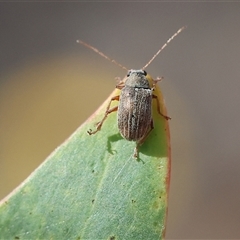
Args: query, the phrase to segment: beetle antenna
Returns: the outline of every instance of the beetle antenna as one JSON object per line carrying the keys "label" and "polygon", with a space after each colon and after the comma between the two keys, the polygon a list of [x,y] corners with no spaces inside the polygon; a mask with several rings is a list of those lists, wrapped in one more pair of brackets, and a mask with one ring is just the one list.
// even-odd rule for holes
{"label": "beetle antenna", "polygon": [[185,26],[181,28],[177,31],[177,32],[172,35],[172,37],[167,40],[167,41],[157,52],[142,69],[142,70],[146,69],[157,56],[173,39],[187,27]]}
{"label": "beetle antenna", "polygon": [[115,64],[123,69],[128,71],[128,69],[124,66],[119,63],[113,59],[110,58],[104,54],[96,48],[95,48],[92,46],[80,40],[77,40],[76,42],[81,44],[90,49],[94,51],[103,57]]}

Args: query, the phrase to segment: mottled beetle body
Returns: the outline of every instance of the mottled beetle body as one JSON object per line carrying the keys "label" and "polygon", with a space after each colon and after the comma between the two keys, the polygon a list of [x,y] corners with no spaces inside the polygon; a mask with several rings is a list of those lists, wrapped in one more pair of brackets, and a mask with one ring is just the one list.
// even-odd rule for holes
{"label": "mottled beetle body", "polygon": [[[136,146],[134,152],[134,157],[138,158],[139,147],[145,140],[148,136],[152,129],[154,128],[152,116],[152,102],[154,98],[157,104],[157,112],[167,120],[170,118],[162,114],[160,110],[160,104],[157,96],[153,94],[155,87],[156,83],[162,79],[158,78],[157,80],[153,80],[144,70],[167,45],[170,41],[180,33],[185,27],[182,27],[163,45],[146,65],[142,69],[138,70],[129,70],[127,76],[115,87],[121,90],[120,95],[112,97],[106,109],[105,115],[101,121],[97,123],[96,130],[92,131],[91,128],[88,132],[89,135],[95,134],[96,132],[100,131],[103,123],[106,119],[109,114],[113,112],[118,111],[117,115],[118,127],[119,131],[123,138],[127,140],[136,142]],[[128,69],[117,62],[111,59],[105,55],[97,49],[82,41],[78,40],[77,42],[82,44],[96,52],[105,58],[116,64],[127,71]],[[119,101],[119,105],[110,109],[112,101]]]}
{"label": "mottled beetle body", "polygon": [[125,86],[121,90],[119,101],[117,118],[118,122],[118,128],[122,137],[130,141],[138,141],[145,137],[148,132],[151,125],[152,119],[152,90],[148,81],[146,77],[146,72],[142,70],[130,70],[125,81]]}
{"label": "mottled beetle body", "polygon": [[[118,111],[117,115],[118,127],[120,133],[122,137],[130,141],[136,141],[136,146],[134,150],[134,157],[138,159],[139,147],[146,139],[153,128],[152,109],[152,100],[156,99],[158,113],[163,116],[167,120],[171,118],[162,114],[160,110],[159,102],[157,96],[153,94],[154,89],[157,82],[161,80],[161,78],[156,80],[151,79],[151,84],[149,80],[148,80],[146,71],[142,70],[129,70],[127,76],[115,87],[121,90],[120,95],[112,97],[106,109],[105,115],[102,120],[98,123],[95,131],[89,130],[88,133],[90,135],[94,134],[100,130],[103,123],[109,114],[115,111]],[[110,109],[111,103],[116,100],[119,101],[119,105]]]}

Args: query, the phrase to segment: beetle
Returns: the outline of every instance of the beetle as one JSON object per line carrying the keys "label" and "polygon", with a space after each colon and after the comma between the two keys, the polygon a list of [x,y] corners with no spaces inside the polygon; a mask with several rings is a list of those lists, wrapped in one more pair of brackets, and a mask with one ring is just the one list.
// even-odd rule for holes
{"label": "beetle", "polygon": [[[120,95],[112,97],[106,109],[105,114],[102,120],[96,124],[96,128],[94,131],[90,129],[86,132],[90,135],[94,134],[101,130],[101,128],[108,115],[113,112],[117,112],[118,129],[122,137],[129,141],[136,141],[136,146],[134,150],[134,157],[138,159],[139,153],[139,148],[144,142],[154,127],[152,115],[152,102],[155,98],[157,105],[157,110],[159,114],[167,120],[171,119],[171,118],[161,113],[160,108],[159,101],[157,96],[153,94],[156,84],[163,78],[158,78],[154,80],[150,77],[144,69],[151,63],[162,50],[166,47],[168,43],[182,31],[183,31],[185,27],[182,27],[164,44],[152,58],[142,69],[137,70],[129,69],[125,78],[119,82],[116,86],[117,89],[121,90]],[[97,49],[86,43],[80,40],[76,41],[82,44],[96,52],[102,56],[116,64],[127,71],[127,68],[123,66],[114,60],[111,59],[105,55]],[[119,101],[119,105],[110,109],[112,101]]]}

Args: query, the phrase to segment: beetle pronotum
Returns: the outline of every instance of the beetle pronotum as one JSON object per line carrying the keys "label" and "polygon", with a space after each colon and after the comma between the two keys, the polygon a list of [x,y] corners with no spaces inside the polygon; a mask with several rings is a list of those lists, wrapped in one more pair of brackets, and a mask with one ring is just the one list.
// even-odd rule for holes
{"label": "beetle pronotum", "polygon": [[[148,75],[145,70],[156,57],[167,45],[171,41],[181,32],[186,28],[182,27],[174,34],[168,40],[157,52],[143,68],[139,70],[129,70],[114,60],[110,58],[92,46],[78,39],[77,42],[91,49],[96,52],[100,55],[114,63],[124,69],[128,71],[127,75],[117,84],[116,88],[121,90],[120,95],[112,97],[106,109],[105,114],[102,120],[97,123],[96,130],[92,131],[92,129],[86,132],[90,135],[94,134],[99,131],[100,131],[103,124],[109,114],[113,112],[118,111],[117,116],[118,124],[118,128],[120,133],[122,137],[130,141],[136,141],[136,146],[134,150],[134,157],[138,158],[139,151],[139,147],[146,139],[154,127],[153,123],[152,114],[152,100],[155,99],[157,103],[157,112],[167,120],[171,118],[161,113],[160,108],[159,101],[157,96],[153,94],[154,89],[157,82],[161,80],[161,77],[154,80]],[[112,101],[119,101],[119,105],[114,107],[110,109]]]}

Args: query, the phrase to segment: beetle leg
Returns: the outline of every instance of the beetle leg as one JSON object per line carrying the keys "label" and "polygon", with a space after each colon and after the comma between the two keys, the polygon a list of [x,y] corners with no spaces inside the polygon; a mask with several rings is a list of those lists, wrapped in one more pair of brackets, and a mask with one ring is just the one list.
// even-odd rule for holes
{"label": "beetle leg", "polygon": [[117,89],[121,90],[125,85],[126,77],[122,79],[121,78],[117,78],[118,82],[118,84],[116,86]]}
{"label": "beetle leg", "polygon": [[157,79],[156,80],[152,80],[154,81],[153,86],[153,90],[155,88],[156,84],[160,81],[162,81],[164,77],[157,77]]}
{"label": "beetle leg", "polygon": [[120,90],[125,86],[123,81],[119,82],[116,86],[116,88]]}
{"label": "beetle leg", "polygon": [[138,159],[139,155],[139,151],[138,146],[139,148],[138,143],[134,150],[134,156],[133,154],[134,158]]}
{"label": "beetle leg", "polygon": [[145,136],[136,143],[136,146],[134,150],[134,157],[137,158],[138,158],[139,152],[139,148],[145,141],[149,135],[150,133],[154,128],[153,120],[151,120],[151,122],[149,130]]}
{"label": "beetle leg", "polygon": [[109,110],[110,106],[111,106],[111,102],[116,100],[119,101],[119,95],[117,96],[112,97],[106,109],[105,115],[104,115],[103,119],[99,122],[97,124],[96,130],[94,131],[91,130],[93,129],[90,129],[86,132],[90,135],[94,134],[99,131],[100,131],[103,123],[106,119],[108,115],[109,114],[118,110],[118,106],[114,107],[113,108]]}
{"label": "beetle leg", "polygon": [[152,98],[155,99],[156,99],[157,105],[157,109],[158,113],[162,116],[167,120],[171,119],[172,118],[165,115],[162,113],[161,113],[160,109],[160,105],[158,99],[159,98],[155,95],[152,95]]}

